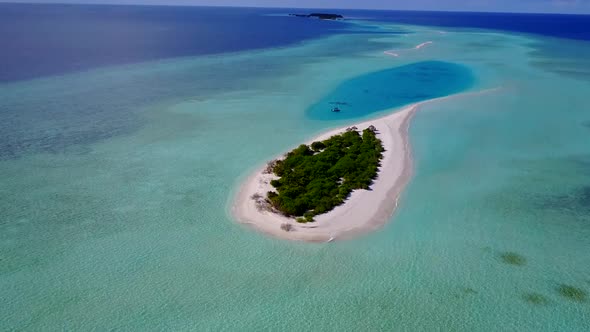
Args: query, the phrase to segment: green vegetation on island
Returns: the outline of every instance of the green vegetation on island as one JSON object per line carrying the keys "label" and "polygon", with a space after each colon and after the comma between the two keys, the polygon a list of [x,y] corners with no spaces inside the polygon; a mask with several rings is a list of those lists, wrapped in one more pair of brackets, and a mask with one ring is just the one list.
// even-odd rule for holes
{"label": "green vegetation on island", "polygon": [[344,203],[352,191],[358,189],[369,189],[377,175],[384,150],[382,143],[376,136],[376,130],[372,125],[360,134],[355,127],[350,128],[345,132],[320,142],[314,142],[309,146],[304,144],[286,154],[285,159],[272,161],[267,170],[280,178],[270,182],[276,191],[268,191],[267,197],[271,206],[279,212],[290,217],[296,217],[298,222],[313,222],[315,216],[325,213]]}

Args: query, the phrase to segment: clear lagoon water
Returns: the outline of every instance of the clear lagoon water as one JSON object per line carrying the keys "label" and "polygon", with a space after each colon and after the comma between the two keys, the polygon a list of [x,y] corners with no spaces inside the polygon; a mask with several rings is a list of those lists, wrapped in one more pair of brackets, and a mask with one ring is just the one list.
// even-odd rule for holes
{"label": "clear lagoon water", "polygon": [[[434,27],[374,17],[378,20],[356,21],[353,26],[326,33],[323,27],[310,28],[313,33],[292,43],[197,54],[167,55],[115,64],[98,61],[80,71],[68,67],[26,75],[27,66],[3,65],[0,87],[0,270],[0,330],[218,330],[585,331],[590,321],[590,114],[587,98],[590,92],[589,42],[575,38],[556,38],[553,33],[486,30],[459,21]],[[424,106],[414,119],[410,131],[416,170],[393,220],[380,230],[350,241],[321,244],[296,243],[270,238],[235,223],[228,212],[239,181],[268,159],[328,129],[390,112],[367,106],[353,116],[324,118],[310,111],[344,87],[362,102],[351,85],[375,74],[396,72],[427,63],[460,68],[465,75],[452,75],[446,90],[427,91],[435,95],[470,92]],[[260,23],[295,20],[268,9],[256,13]],[[401,76],[395,86],[416,86],[415,75]],[[365,104],[392,106],[369,93]],[[400,57],[388,57],[382,51],[396,49]],[[279,24],[317,24],[305,20]],[[434,42],[418,50],[413,47],[427,41]],[[92,12],[94,7],[73,7]]]}
{"label": "clear lagoon water", "polygon": [[[307,115],[314,119],[335,120],[365,117],[375,112],[397,108],[402,106],[421,101],[447,96],[467,90],[473,85],[474,78],[467,67],[451,63],[439,61],[423,61],[419,62],[369,73],[345,81],[335,89],[307,110]],[[337,106],[340,112],[328,112]]]}

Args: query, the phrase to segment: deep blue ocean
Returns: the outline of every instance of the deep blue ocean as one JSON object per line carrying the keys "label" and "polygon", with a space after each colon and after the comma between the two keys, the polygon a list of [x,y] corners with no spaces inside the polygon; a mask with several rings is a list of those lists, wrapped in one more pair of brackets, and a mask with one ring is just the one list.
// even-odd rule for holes
{"label": "deep blue ocean", "polygon": [[[0,82],[5,81],[23,80],[90,69],[110,65],[137,63],[146,61],[187,56],[235,52],[253,49],[284,46],[309,39],[347,31],[345,23],[302,19],[290,17],[283,14],[311,11],[298,9],[225,8],[203,7],[84,5],[0,4]],[[348,10],[332,10],[353,18],[420,25],[494,29],[538,34],[573,39],[590,40],[590,16],[528,14],[467,13]]]}
{"label": "deep blue ocean", "polygon": [[402,11],[367,11],[353,11],[344,13],[353,16],[357,16],[364,19],[385,22],[393,22],[424,26],[459,27],[488,29],[536,34],[561,38],[584,40],[590,40],[590,15],[539,14],[505,13],[459,12]]}
{"label": "deep blue ocean", "polygon": [[153,60],[195,55],[214,54],[288,45],[303,40],[333,33],[344,24],[315,20],[305,20],[271,15],[276,9],[223,8],[201,7],[85,5],[42,5],[0,4],[0,81],[20,80],[93,68],[101,66],[134,63]]}

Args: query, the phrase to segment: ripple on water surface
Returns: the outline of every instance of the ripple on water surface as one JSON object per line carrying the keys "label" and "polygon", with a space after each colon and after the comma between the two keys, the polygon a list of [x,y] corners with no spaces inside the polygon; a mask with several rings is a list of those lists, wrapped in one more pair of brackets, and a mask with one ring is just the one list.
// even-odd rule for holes
{"label": "ripple on water surface", "polygon": [[[460,92],[470,88],[474,82],[474,77],[470,69],[462,65],[448,62],[436,61],[425,61],[379,71],[360,76],[349,80],[343,83],[321,100],[308,109],[307,114],[311,119],[326,120],[348,119],[365,116],[372,113],[434,98],[441,97]],[[337,106],[341,112],[331,112]]]}

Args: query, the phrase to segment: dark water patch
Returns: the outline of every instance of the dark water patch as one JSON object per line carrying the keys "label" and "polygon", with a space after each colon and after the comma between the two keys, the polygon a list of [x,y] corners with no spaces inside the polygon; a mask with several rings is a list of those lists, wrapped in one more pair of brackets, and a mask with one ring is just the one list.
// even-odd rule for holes
{"label": "dark water patch", "polygon": [[[446,96],[466,90],[472,86],[475,79],[469,68],[453,63],[437,61],[425,61],[375,72],[360,76],[347,81],[341,84],[337,88],[307,110],[307,115],[311,118],[319,120],[335,120],[362,117],[372,113],[434,98]],[[343,103],[340,112],[332,112],[334,100]]]}
{"label": "dark water patch", "polygon": [[590,186],[585,186],[580,189],[579,190],[579,200],[582,206],[590,207]]}
{"label": "dark water patch", "polygon": [[467,286],[462,286],[464,287],[459,287],[454,293],[452,296],[456,299],[459,300],[466,300],[473,297],[478,295],[479,293],[477,290],[471,287]]}
{"label": "dark water patch", "polygon": [[504,43],[491,41],[485,42],[473,41],[475,42],[468,42],[463,45],[470,51],[481,51],[492,50],[496,50],[499,48],[503,48],[505,47]]}
{"label": "dark water patch", "polygon": [[532,61],[531,63],[532,65],[562,76],[583,81],[590,81],[590,71],[583,67],[579,67],[580,64],[571,63],[566,61]]}
{"label": "dark water patch", "polygon": [[497,212],[509,218],[514,222],[518,222],[520,216],[524,217],[523,220],[529,220],[531,216],[536,216],[539,222],[558,224],[564,227],[574,226],[590,230],[590,187],[590,155],[578,155],[564,158],[551,158],[510,162],[505,165],[514,170],[515,174],[506,185],[491,194],[485,203]]}
{"label": "dark water patch", "polygon": [[544,306],[549,304],[550,302],[548,298],[540,294],[536,293],[525,293],[522,297],[523,300],[530,304],[538,306]]}
{"label": "dark water patch", "polygon": [[[73,146],[85,146],[105,139],[134,131],[142,125],[142,120],[138,116],[138,107],[145,103],[141,100],[146,95],[140,94],[131,86],[123,86],[111,81],[115,89],[111,90],[108,86],[95,85],[94,88],[84,88],[84,82],[76,86],[60,86],[60,82],[55,83],[56,88],[43,91],[33,91],[29,94],[21,91],[22,95],[3,93],[0,96],[7,96],[0,103],[0,160],[15,159],[25,154],[36,153],[60,153],[71,152]],[[79,152],[85,149],[74,149]]]}
{"label": "dark water patch", "polygon": [[471,287],[460,287],[452,296],[456,299],[463,300],[477,295],[478,291]]}
{"label": "dark water patch", "polygon": [[559,211],[563,213],[574,214],[582,216],[586,215],[590,217],[590,184],[572,189],[569,193],[563,194],[549,195],[537,203],[541,208]]}
{"label": "dark water patch", "polygon": [[[139,117],[133,121],[126,121],[120,118],[118,122],[115,118],[102,118],[103,123],[93,122],[97,119],[93,116],[87,119],[90,122],[79,122],[76,129],[69,128],[65,128],[59,132],[51,130],[47,132],[30,132],[22,131],[17,134],[6,137],[8,135],[0,135],[6,138],[0,145],[0,160],[16,159],[25,153],[39,153],[60,154],[64,153],[75,154],[84,154],[91,151],[88,145],[99,141],[131,132],[140,127],[142,123]],[[8,131],[3,134],[9,134]]]}
{"label": "dark water patch", "polygon": [[524,266],[528,263],[525,257],[517,253],[513,252],[504,252],[499,255],[499,256],[503,263],[515,266]]}
{"label": "dark water patch", "polygon": [[590,81],[590,71],[582,70],[574,68],[570,68],[572,69],[565,69],[553,70],[553,72],[564,76],[568,76],[568,77],[585,81]]}
{"label": "dark water patch", "polygon": [[475,295],[479,293],[474,289],[469,287],[468,287],[466,287],[462,289],[463,293],[469,295]]}
{"label": "dark water patch", "polygon": [[577,171],[584,174],[588,176],[589,180],[590,178],[590,155],[581,155],[583,156],[578,156],[572,157],[567,159],[567,162],[573,164],[573,166],[577,167],[576,171]]}
{"label": "dark water patch", "polygon": [[590,120],[586,120],[588,121],[584,121],[582,124],[582,126],[586,127],[586,128],[590,129]]}
{"label": "dark water patch", "polygon": [[488,246],[486,246],[482,248],[482,252],[483,251],[486,253],[491,253],[492,251],[492,247]]}
{"label": "dark water patch", "polygon": [[568,41],[560,39],[553,39],[545,38],[529,45],[534,49],[529,52],[530,60],[531,65],[545,71],[560,75],[564,77],[585,81],[590,81],[590,46],[588,42],[572,41]]}
{"label": "dark water patch", "polygon": [[572,286],[570,285],[562,284],[557,288],[557,292],[563,297],[573,301],[580,302],[587,302],[587,292],[583,289]]}

